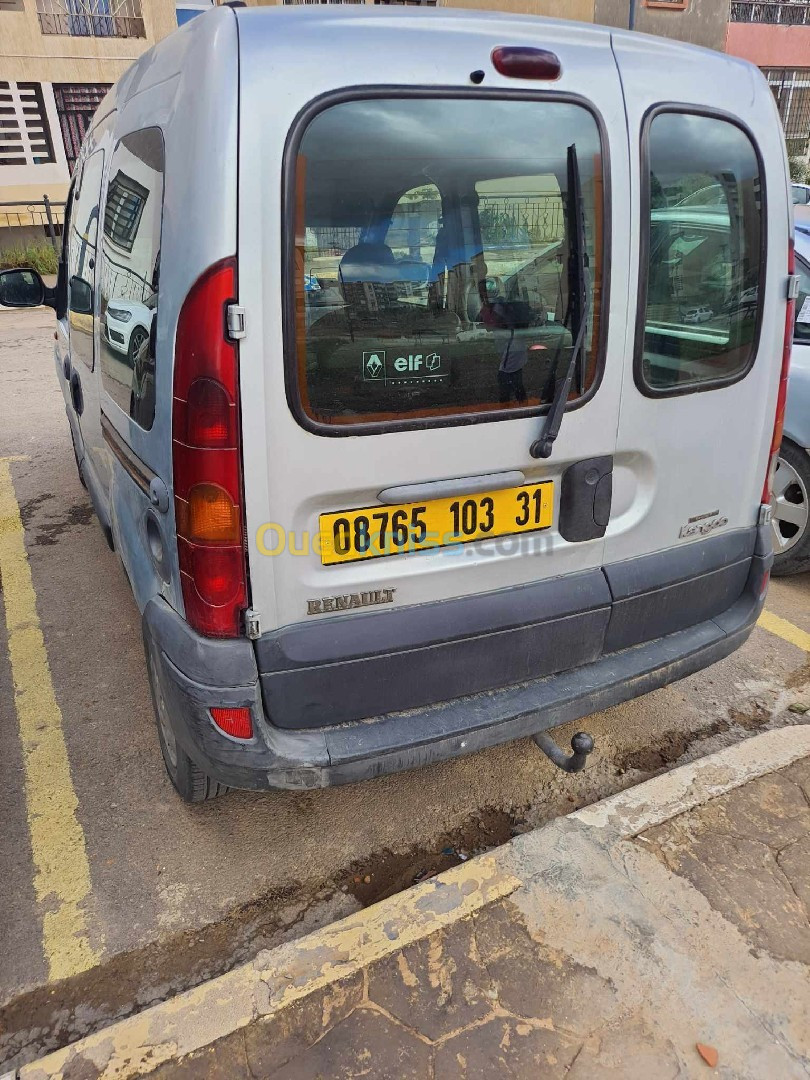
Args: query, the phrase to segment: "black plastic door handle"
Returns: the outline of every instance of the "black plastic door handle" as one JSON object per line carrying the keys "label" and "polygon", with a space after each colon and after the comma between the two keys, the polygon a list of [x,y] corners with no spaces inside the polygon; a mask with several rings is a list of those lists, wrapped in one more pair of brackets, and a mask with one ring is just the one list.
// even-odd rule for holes
{"label": "black plastic door handle", "polygon": [[613,456],[601,456],[580,461],[568,467],[562,475],[559,518],[559,530],[562,537],[569,542],[580,542],[604,536],[609,522],[612,498],[612,480]]}

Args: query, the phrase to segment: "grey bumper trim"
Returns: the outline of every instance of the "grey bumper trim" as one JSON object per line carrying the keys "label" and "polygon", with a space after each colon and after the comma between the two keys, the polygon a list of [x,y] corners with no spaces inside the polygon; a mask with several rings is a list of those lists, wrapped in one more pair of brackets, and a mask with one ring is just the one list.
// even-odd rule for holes
{"label": "grey bumper trim", "polygon": [[251,642],[244,638],[218,640],[203,637],[195,632],[182,617],[160,598],[153,598],[147,604],[143,614],[144,631],[149,633],[172,664],[190,680],[209,686],[220,687],[238,687],[255,686],[258,677],[255,654]]}
{"label": "grey bumper trim", "polygon": [[[212,685],[210,669],[204,684],[187,677],[162,651],[162,683],[182,745],[201,767],[223,783],[239,788],[314,788],[362,780],[469,753],[560,725],[648,692],[701,669],[730,654],[748,638],[763,606],[763,587],[772,557],[753,557],[744,594],[721,615],[647,643],[610,654],[578,668],[506,688],[468,696],[446,703],[327,728],[293,731],[272,727],[263,715],[257,677],[253,685],[227,688]],[[252,707],[256,734],[251,742],[239,744],[217,733],[207,710],[216,704],[244,704]],[[151,604],[144,616],[144,634],[152,633],[163,651],[159,620],[147,617]]]}

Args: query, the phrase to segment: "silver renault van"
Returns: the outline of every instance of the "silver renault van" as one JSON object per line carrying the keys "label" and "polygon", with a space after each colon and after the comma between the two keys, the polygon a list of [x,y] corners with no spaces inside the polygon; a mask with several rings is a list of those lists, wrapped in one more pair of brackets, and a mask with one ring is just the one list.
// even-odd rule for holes
{"label": "silver renault van", "polygon": [[52,303],[57,313],[56,360],[78,465],[109,543],[119,554],[140,610],[161,746],[170,777],[184,800],[199,801],[233,788],[309,788],[369,778],[529,735],[569,771],[581,767],[592,743],[577,736],[573,758],[556,748],[546,730],[688,675],[730,653],[746,639],[760,612],[771,566],[770,475],[779,448],[795,294],[788,175],[779,119],[769,88],[757,69],[734,58],[640,35],[526,17],[397,8],[220,9],[203,14],[141,56],[104,99],[85,140],[72,184],[58,286],[51,296],[30,270],[0,277],[4,304]]}

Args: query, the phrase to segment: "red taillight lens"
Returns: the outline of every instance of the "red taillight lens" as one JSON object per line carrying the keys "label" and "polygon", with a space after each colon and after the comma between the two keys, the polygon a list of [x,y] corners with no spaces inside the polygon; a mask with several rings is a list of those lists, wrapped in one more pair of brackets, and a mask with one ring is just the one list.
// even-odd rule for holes
{"label": "red taillight lens", "polygon": [[551,51],[533,47],[513,46],[500,46],[492,50],[491,59],[494,67],[500,74],[512,78],[555,81],[561,74],[561,63],[557,55]]}
{"label": "red taillight lens", "polygon": [[240,596],[241,577],[240,573],[243,562],[243,553],[241,548],[220,548],[211,550],[203,546],[194,546],[191,552],[191,564],[196,592],[203,602],[218,609]]}
{"label": "red taillight lens", "polygon": [[[763,504],[770,504],[772,497],[772,484],[782,440],[786,408],[788,383],[795,319],[795,299],[789,299],[786,306],[785,323],[780,378],[772,438],[768,464],[761,500]],[[796,271],[794,245],[792,237],[789,242],[788,259],[788,275],[792,277]]]}
{"label": "red taillight lens", "polygon": [[186,405],[186,423],[185,442],[190,446],[204,448],[216,448],[235,446],[236,407],[230,400],[224,387],[217,381],[206,378],[194,379],[189,389]]}
{"label": "red taillight lens", "polygon": [[212,267],[192,286],[179,315],[175,354],[173,419],[173,457],[175,508],[179,559],[186,618],[197,631],[213,637],[237,637],[241,629],[241,614],[247,602],[246,574],[243,542],[244,524],[238,400],[238,347],[226,337],[226,305],[236,297],[236,260],[228,258]]}
{"label": "red taillight lens", "polygon": [[216,707],[209,710],[216,726],[226,734],[232,737],[242,739],[249,739],[253,737],[253,728],[250,708],[244,707],[224,708]]}

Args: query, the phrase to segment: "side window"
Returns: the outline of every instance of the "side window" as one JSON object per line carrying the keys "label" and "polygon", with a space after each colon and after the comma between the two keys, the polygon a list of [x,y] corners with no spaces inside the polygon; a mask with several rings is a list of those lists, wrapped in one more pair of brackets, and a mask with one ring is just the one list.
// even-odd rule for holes
{"label": "side window", "polygon": [[93,333],[94,304],[100,191],[105,152],[98,150],[83,163],[74,191],[67,247],[67,293],[71,338],[71,353],[73,357],[79,356],[88,368],[92,369],[94,364]]}
{"label": "side window", "polygon": [[642,251],[639,296],[640,315],[637,333],[637,379],[642,389],[655,393],[677,393],[741,379],[753,361],[763,273],[761,182],[757,155],[747,134],[734,124],[715,117],[669,111],[656,114],[646,132],[647,197],[641,213],[647,219],[646,242]]}
{"label": "side window", "polygon": [[803,344],[810,344],[810,267],[800,259],[796,259],[796,268],[799,279],[799,292],[796,304],[796,319],[794,331],[794,341]]}
{"label": "side window", "polygon": [[152,427],[155,411],[155,327],[157,315],[164,180],[164,147],[162,133],[158,128],[148,128],[124,136],[116,147],[111,160],[101,242],[100,327],[102,381],[104,388],[116,404],[141,427],[148,430]]}

